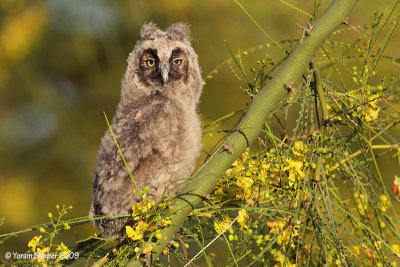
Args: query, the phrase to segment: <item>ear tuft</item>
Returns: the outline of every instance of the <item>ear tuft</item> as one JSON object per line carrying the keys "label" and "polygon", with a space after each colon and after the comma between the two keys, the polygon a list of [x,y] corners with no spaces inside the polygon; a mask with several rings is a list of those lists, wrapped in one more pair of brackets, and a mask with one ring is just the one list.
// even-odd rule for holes
{"label": "ear tuft", "polygon": [[167,30],[167,32],[169,39],[182,41],[183,42],[189,42],[190,44],[191,38],[190,25],[186,23],[182,22],[181,22],[171,25]]}
{"label": "ear tuft", "polygon": [[142,41],[143,40],[149,40],[155,38],[153,37],[152,37],[156,32],[161,31],[156,24],[151,21],[151,22],[144,24],[142,28],[140,33]]}

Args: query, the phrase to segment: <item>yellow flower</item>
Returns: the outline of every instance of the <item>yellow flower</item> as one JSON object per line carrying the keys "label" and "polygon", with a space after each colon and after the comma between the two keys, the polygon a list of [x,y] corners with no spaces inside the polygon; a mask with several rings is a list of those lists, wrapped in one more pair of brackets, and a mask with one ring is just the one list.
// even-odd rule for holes
{"label": "yellow flower", "polygon": [[286,222],[280,220],[276,220],[276,221],[267,222],[267,224],[271,229],[270,228],[270,233],[279,234],[282,230],[283,228],[286,224]]}
{"label": "yellow flower", "polygon": [[212,213],[207,212],[209,213],[206,212],[204,213],[198,213],[195,215],[200,216],[206,217],[211,219],[212,217]]}
{"label": "yellow flower", "polygon": [[303,162],[301,161],[296,160],[288,159],[287,164],[283,169],[285,171],[289,170],[289,178],[288,176],[289,182],[289,186],[291,187],[294,183],[294,182],[303,180],[305,176],[305,173],[303,169]]}
{"label": "yellow flower", "polygon": [[269,233],[276,234],[280,234],[277,238],[277,243],[280,245],[285,246],[290,242],[290,247],[295,247],[293,240],[293,236],[298,236],[298,230],[300,222],[298,222],[294,225],[283,220],[277,220],[269,222],[266,224],[271,228]]}
{"label": "yellow flower", "polygon": [[281,251],[271,251],[273,252],[272,254],[275,262],[280,264],[275,264],[274,267],[283,266],[284,266],[285,259],[285,255],[282,254]]}
{"label": "yellow flower", "polygon": [[234,172],[232,173],[243,171],[241,170],[245,170],[245,167],[243,165],[243,159],[241,159],[241,157],[238,159],[233,163],[231,168],[227,170],[227,172],[228,174]]}
{"label": "yellow flower", "polygon": [[243,209],[242,209],[240,210],[239,211],[239,215],[237,221],[239,223],[240,227],[240,229],[245,229],[249,228],[247,226],[248,219],[249,221],[249,216],[247,210]]}
{"label": "yellow flower", "polygon": [[270,164],[262,163],[261,168],[264,170],[268,170],[270,166]]}
{"label": "yellow flower", "polygon": [[302,200],[304,202],[308,202],[310,199],[311,198],[309,193],[307,189],[305,190],[304,191],[304,192]]}
{"label": "yellow flower", "polygon": [[45,255],[49,252],[50,248],[48,247],[46,247],[42,249],[38,248],[37,251],[37,262],[41,263],[45,266],[47,266],[47,255]]}
{"label": "yellow flower", "polygon": [[70,250],[69,250],[67,246],[66,246],[62,241],[60,245],[58,245],[58,248],[57,246],[56,251],[61,252],[65,252],[69,253],[72,251]]}
{"label": "yellow flower", "polygon": [[248,177],[239,176],[237,179],[236,184],[238,186],[238,190],[236,193],[236,198],[239,199],[244,199],[249,200],[254,190],[251,190],[251,188],[254,182],[252,181],[254,180]]}
{"label": "yellow flower", "polygon": [[221,202],[224,194],[224,189],[221,185],[217,185],[217,189],[216,189],[211,197],[211,199],[215,202]]}
{"label": "yellow flower", "polygon": [[395,251],[396,255],[396,256],[400,258],[400,245],[394,244],[390,246],[392,247],[391,248]]}
{"label": "yellow flower", "polygon": [[132,227],[128,226],[126,226],[126,232],[128,237],[135,241],[135,240],[139,240],[143,238],[143,233],[140,232],[136,230],[133,230]]}
{"label": "yellow flower", "polygon": [[219,234],[227,229],[232,235],[233,233],[233,231],[232,226],[229,226],[231,223],[232,222],[229,217],[225,216],[223,216],[221,221],[215,220],[214,221],[214,227],[217,233]]}
{"label": "yellow flower", "polygon": [[332,120],[336,120],[340,121],[343,119],[339,116],[336,116],[337,114],[341,109],[341,107],[334,104],[333,106],[329,105],[328,103],[327,106],[327,107],[329,115],[332,119]]}
{"label": "yellow flower", "polygon": [[148,228],[149,226],[145,221],[141,220],[135,227],[135,229],[134,229],[130,226],[125,226],[127,236],[133,240],[139,240],[143,238],[144,233]]}
{"label": "yellow flower", "polygon": [[271,249],[271,254],[272,254],[274,259],[277,264],[274,265],[274,267],[281,267],[285,266],[290,267],[295,267],[296,265],[297,264],[292,264],[289,259],[285,259],[285,255],[280,251],[276,251],[274,248],[272,251]]}
{"label": "yellow flower", "polygon": [[140,215],[144,213],[148,210],[146,206],[141,206],[143,205],[139,202],[137,202],[133,204],[132,209],[132,216],[134,217],[138,215]]}
{"label": "yellow flower", "polygon": [[[70,252],[71,254],[71,250],[69,250],[67,246],[62,242],[61,243],[56,249],[57,252],[59,252],[59,256],[56,261],[57,262],[61,260],[68,259],[68,256]],[[63,257],[60,257],[61,256]]]}
{"label": "yellow flower", "polygon": [[159,221],[159,226],[162,227],[166,226],[171,224],[172,223],[168,220],[162,219]]}
{"label": "yellow flower", "polygon": [[354,195],[357,206],[357,207],[359,211],[362,216],[366,216],[367,215],[368,203],[368,199],[366,195],[364,194],[358,194],[357,191]]}
{"label": "yellow flower", "polygon": [[253,184],[253,180],[251,178],[247,177],[239,177],[236,183],[237,186],[241,188],[246,189],[250,188]]}
{"label": "yellow flower", "polygon": [[133,238],[135,234],[135,232],[131,226],[127,225],[128,226],[125,226],[127,236],[130,238],[132,238],[134,240]]}
{"label": "yellow flower", "polygon": [[375,109],[370,107],[366,109],[366,112],[363,112],[365,119],[366,122],[369,122],[373,120],[376,120],[378,116],[380,109],[380,108]]}
{"label": "yellow flower", "polygon": [[298,157],[304,157],[307,152],[307,148],[306,147],[302,141],[296,141],[292,150],[294,155]]}
{"label": "yellow flower", "polygon": [[167,255],[169,251],[170,250],[168,246],[164,249],[163,254],[163,255]]}
{"label": "yellow flower", "polygon": [[360,254],[360,247],[356,245],[352,245],[351,247],[351,251],[353,252],[355,258],[357,259],[359,254]]}
{"label": "yellow flower", "polygon": [[373,245],[374,245],[375,248],[380,248],[381,246],[382,241],[374,241]]}
{"label": "yellow flower", "polygon": [[41,234],[40,236],[36,236],[31,239],[28,244],[28,247],[32,247],[32,251],[34,252],[37,246],[40,245],[40,239],[42,238]]}
{"label": "yellow flower", "polygon": [[154,248],[155,247],[151,244],[150,244],[143,250],[143,254],[147,254],[151,252]]}
{"label": "yellow flower", "polygon": [[149,224],[142,220],[137,224],[138,225],[134,228],[139,231],[143,231],[144,232],[149,226]]}
{"label": "yellow flower", "polygon": [[381,194],[380,196],[381,204],[380,202],[380,207],[383,212],[386,212],[388,208],[389,209],[391,205],[390,202],[386,196],[387,195]]}
{"label": "yellow flower", "polygon": [[162,234],[161,234],[160,230],[156,230],[156,232],[155,236],[157,239],[161,239],[162,238]]}

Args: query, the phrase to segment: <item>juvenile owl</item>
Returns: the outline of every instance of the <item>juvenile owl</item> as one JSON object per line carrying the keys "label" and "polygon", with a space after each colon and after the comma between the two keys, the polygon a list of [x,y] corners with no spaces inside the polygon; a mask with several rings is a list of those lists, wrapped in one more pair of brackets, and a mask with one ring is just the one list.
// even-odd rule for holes
{"label": "juvenile owl", "polygon": [[[200,121],[196,112],[196,108],[202,89],[202,80],[197,55],[191,46],[190,39],[190,31],[188,25],[181,23],[174,24],[165,31],[160,30],[153,22],[144,25],[141,31],[141,39],[130,54],[127,61],[128,65],[122,83],[121,98],[111,125],[113,131],[127,163],[139,188],[148,187],[147,197],[159,202],[165,192],[176,187],[178,181],[191,175],[195,166],[195,161],[199,154],[201,146],[201,136]],[[90,217],[97,215],[105,216],[130,214],[132,205],[140,201],[139,197],[132,192],[135,187],[121,156],[110,131],[107,131],[102,139],[94,172],[94,182],[92,194],[93,200],[90,212]],[[102,237],[116,237],[121,236],[122,228],[128,217],[117,219],[102,219],[94,221],[95,226],[103,232]]]}

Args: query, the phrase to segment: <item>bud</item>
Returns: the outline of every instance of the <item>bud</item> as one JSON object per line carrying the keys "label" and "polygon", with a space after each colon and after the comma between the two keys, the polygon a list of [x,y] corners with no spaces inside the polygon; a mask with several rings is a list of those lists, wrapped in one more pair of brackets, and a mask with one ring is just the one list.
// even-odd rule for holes
{"label": "bud", "polygon": [[399,190],[399,189],[396,185],[392,185],[392,191],[396,196],[398,194]]}
{"label": "bud", "polygon": [[231,233],[228,238],[230,240],[228,241],[233,241],[234,239],[234,237]]}
{"label": "bud", "polygon": [[157,230],[155,236],[157,239],[161,239],[162,238],[162,234],[161,234],[160,230]]}

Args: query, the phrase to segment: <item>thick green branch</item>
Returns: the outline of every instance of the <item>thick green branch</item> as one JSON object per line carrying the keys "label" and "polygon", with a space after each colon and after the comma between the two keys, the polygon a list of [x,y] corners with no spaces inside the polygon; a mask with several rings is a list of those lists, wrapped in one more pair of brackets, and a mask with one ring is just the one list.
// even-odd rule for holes
{"label": "thick green branch", "polygon": [[[172,207],[172,224],[161,231],[163,237],[155,245],[153,251],[153,255],[160,255],[163,250],[168,244],[176,232],[177,228],[181,226],[190,212],[202,202],[204,196],[210,193],[221,176],[241,154],[257,137],[268,115],[272,113],[276,105],[287,96],[289,84],[300,79],[321,43],[343,22],[357,0],[334,0],[328,8],[311,26],[311,34],[300,39],[293,51],[284,64],[274,77],[259,93],[254,99],[248,111],[235,130],[200,169],[196,173],[192,182],[186,188],[184,192],[174,203]],[[224,145],[228,145],[233,148],[232,151],[225,151]],[[132,265],[141,265],[140,261],[133,261]]]}

